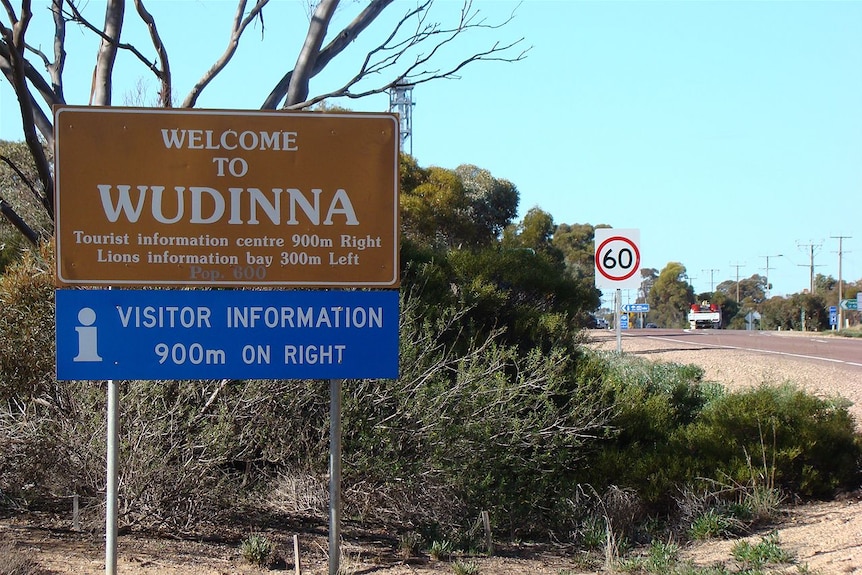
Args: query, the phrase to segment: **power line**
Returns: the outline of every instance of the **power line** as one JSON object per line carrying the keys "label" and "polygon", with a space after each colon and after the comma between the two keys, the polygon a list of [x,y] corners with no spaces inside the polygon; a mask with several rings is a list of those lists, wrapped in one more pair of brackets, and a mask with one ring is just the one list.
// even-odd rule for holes
{"label": "power line", "polygon": [[720,271],[719,269],[707,269],[703,270],[700,270],[704,272],[709,272],[710,276],[710,293],[714,293],[714,273]]}
{"label": "power line", "polygon": [[769,270],[775,268],[770,268],[769,263],[769,258],[783,257],[783,254],[776,254],[774,255],[765,255],[759,257],[764,257],[766,261],[765,274],[765,283],[766,283],[764,296],[767,301],[770,295]]}
{"label": "power line", "polygon": [[838,304],[838,327],[840,330],[843,326],[843,309],[840,304],[843,298],[843,285],[842,270],[843,248],[843,239],[851,239],[851,236],[830,236],[834,239],[838,239],[839,243],[838,252]]}
{"label": "power line", "polygon": [[744,266],[747,264],[741,263],[737,263],[735,264],[731,263],[730,267],[736,267],[736,301],[739,302],[740,300],[740,290],[739,269]]}
{"label": "power line", "polygon": [[[815,263],[814,265],[815,248],[819,249],[823,244],[813,244],[815,243],[805,244],[797,243],[798,247],[803,248],[803,247],[808,248],[809,252],[809,265],[808,263],[810,278],[810,289],[809,293],[813,295],[815,290],[814,289],[814,273]],[[802,267],[805,267],[805,264],[797,264]]]}

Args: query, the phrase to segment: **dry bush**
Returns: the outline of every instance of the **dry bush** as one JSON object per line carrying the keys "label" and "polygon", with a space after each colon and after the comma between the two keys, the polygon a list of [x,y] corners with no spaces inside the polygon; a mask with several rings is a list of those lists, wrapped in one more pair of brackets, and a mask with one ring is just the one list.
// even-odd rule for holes
{"label": "dry bush", "polygon": [[320,517],[324,517],[328,514],[329,496],[329,487],[327,478],[309,471],[293,470],[286,470],[279,473],[273,482],[272,488],[267,499],[267,506],[278,513],[290,515],[302,515]]}
{"label": "dry bush", "polygon": [[29,553],[16,549],[13,543],[0,544],[0,575],[41,575],[47,573]]}

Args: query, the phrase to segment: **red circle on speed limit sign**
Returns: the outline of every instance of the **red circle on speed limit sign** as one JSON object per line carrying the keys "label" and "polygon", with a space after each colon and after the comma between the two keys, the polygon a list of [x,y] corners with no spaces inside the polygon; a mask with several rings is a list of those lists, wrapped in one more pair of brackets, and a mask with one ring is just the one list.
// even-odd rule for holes
{"label": "red circle on speed limit sign", "polygon": [[611,281],[618,282],[624,281],[630,278],[640,269],[640,253],[635,241],[625,236],[615,235],[605,239],[596,250],[595,257],[596,268],[601,275]]}

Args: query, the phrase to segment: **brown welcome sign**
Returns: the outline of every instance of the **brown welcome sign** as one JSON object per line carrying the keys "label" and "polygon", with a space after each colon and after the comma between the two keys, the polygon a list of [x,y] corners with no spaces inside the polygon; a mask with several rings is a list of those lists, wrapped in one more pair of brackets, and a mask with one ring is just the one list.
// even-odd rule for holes
{"label": "brown welcome sign", "polygon": [[399,286],[398,159],[398,117],[392,114],[349,113],[343,114],[125,108],[57,107],[55,111],[55,192],[57,268],[57,286],[86,285],[388,287]]}

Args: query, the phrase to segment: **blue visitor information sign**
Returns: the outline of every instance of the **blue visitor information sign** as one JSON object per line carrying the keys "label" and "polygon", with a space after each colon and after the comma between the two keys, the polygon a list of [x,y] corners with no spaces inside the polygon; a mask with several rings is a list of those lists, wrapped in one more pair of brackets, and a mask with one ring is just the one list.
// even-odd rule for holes
{"label": "blue visitor information sign", "polygon": [[156,379],[293,379],[398,378],[398,290],[354,291],[139,290],[63,289],[56,291],[56,334],[57,376],[59,380]]}

